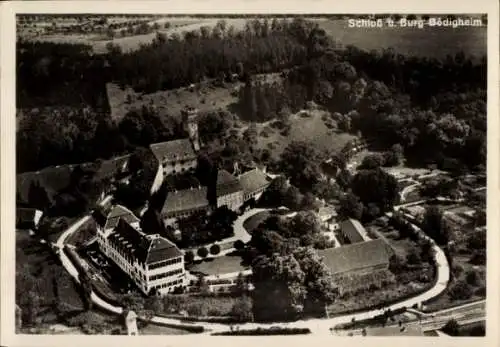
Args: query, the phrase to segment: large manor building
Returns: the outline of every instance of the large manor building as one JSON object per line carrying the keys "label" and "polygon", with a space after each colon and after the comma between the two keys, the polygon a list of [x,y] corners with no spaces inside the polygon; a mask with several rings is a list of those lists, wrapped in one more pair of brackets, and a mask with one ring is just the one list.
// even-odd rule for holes
{"label": "large manor building", "polygon": [[184,128],[188,135],[188,138],[175,140],[152,144],[149,146],[158,163],[158,169],[153,183],[151,189],[151,193],[156,192],[161,186],[166,176],[192,171],[197,167],[197,153],[200,149],[200,145],[197,120],[197,110],[190,108],[182,111]]}
{"label": "large manor building", "polygon": [[115,205],[107,215],[97,211],[94,216],[97,226],[97,242],[102,253],[116,264],[140,289],[145,294],[155,293],[162,295],[172,291],[176,288],[186,286],[186,274],[183,254],[172,242],[158,234],[145,233],[140,227],[138,218],[128,209],[120,205]]}

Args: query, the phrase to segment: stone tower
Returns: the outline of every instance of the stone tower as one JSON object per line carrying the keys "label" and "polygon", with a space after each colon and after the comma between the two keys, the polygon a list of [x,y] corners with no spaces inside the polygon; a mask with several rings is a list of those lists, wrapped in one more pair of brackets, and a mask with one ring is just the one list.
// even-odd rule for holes
{"label": "stone tower", "polygon": [[196,152],[200,149],[200,144],[198,126],[198,110],[194,108],[187,108],[182,111],[182,115],[183,119],[184,129],[188,134],[189,138],[191,141]]}

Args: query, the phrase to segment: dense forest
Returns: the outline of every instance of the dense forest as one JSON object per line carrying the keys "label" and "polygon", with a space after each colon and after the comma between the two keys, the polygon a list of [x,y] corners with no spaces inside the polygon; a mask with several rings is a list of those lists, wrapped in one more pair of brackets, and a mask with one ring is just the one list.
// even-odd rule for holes
{"label": "dense forest", "polygon": [[[443,60],[403,56],[391,50],[367,52],[351,46],[340,51],[325,32],[307,20],[296,18],[292,20],[280,19],[249,20],[244,30],[238,31],[221,21],[213,28],[203,27],[199,30],[168,38],[159,33],[152,43],[130,53],[122,53],[118,46],[110,45],[108,54],[95,56],[87,46],[66,44],[18,42],[17,88],[19,117],[18,125],[18,172],[35,170],[51,165],[105,158],[162,140],[185,136],[174,118],[158,118],[154,110],[132,110],[119,125],[109,121],[104,82],[114,81],[122,86],[131,86],[138,92],[149,92],[180,87],[208,79],[220,80],[235,74],[246,83],[240,91],[241,119],[259,122],[277,117],[285,126],[290,112],[299,111],[311,100],[330,111],[340,130],[361,134],[384,149],[400,143],[406,157],[417,164],[435,165],[447,169],[484,168],[486,155],[486,58],[474,59],[461,53]],[[237,155],[243,140],[229,136],[223,154]],[[279,72],[281,77],[272,83],[254,81],[253,74]],[[220,128],[207,125],[200,135],[205,138],[223,135]],[[249,131],[248,143],[256,140]]]}

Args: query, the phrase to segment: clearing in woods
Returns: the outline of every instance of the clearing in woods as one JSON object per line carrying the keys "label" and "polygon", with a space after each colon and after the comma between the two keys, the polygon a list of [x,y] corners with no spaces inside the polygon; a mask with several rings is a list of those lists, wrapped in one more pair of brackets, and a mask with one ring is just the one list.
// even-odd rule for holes
{"label": "clearing in woods", "polygon": [[355,136],[347,133],[338,132],[334,127],[329,127],[324,120],[328,116],[328,112],[317,110],[312,111],[302,111],[290,116],[290,130],[288,134],[282,134],[279,129],[270,126],[273,121],[257,124],[258,134],[259,134],[257,147],[263,150],[267,149],[271,152],[271,156],[275,159],[279,158],[284,149],[292,142],[301,141],[312,144],[319,152],[326,152],[332,154],[343,148],[347,142],[355,138]]}

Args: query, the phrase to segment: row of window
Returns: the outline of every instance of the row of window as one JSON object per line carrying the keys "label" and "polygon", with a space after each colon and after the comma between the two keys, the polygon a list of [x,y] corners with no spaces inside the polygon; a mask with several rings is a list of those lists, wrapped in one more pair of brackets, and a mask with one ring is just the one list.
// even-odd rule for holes
{"label": "row of window", "polygon": [[170,218],[182,218],[187,217],[191,215],[195,212],[199,210],[200,210],[204,209],[202,208],[198,209],[185,211],[174,212],[167,215],[169,219]]}
{"label": "row of window", "polygon": [[174,270],[166,272],[161,274],[150,276],[149,277],[149,281],[152,281],[167,277],[168,277],[183,273],[184,270],[182,269],[176,269],[178,270]]}
{"label": "row of window", "polygon": [[182,262],[182,257],[178,257],[176,258],[170,259],[168,260],[153,264],[148,266],[148,270],[151,270],[166,266],[176,264]]}
{"label": "row of window", "polygon": [[180,284],[182,284],[183,280],[184,279],[180,279],[170,282],[159,285],[157,285],[154,287],[152,288],[159,289],[166,288],[172,286]]}
{"label": "row of window", "polygon": [[182,165],[186,164],[191,165],[195,165],[196,161],[196,159],[184,159],[182,160],[176,160],[164,161],[163,160],[162,165],[164,168],[168,165]]}

